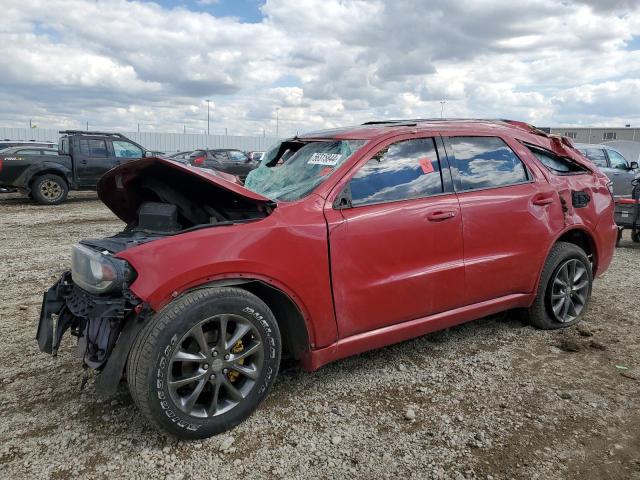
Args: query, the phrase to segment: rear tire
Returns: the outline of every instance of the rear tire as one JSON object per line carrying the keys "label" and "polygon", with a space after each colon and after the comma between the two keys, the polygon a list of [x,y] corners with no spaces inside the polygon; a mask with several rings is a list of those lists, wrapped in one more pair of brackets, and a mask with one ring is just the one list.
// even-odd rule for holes
{"label": "rear tire", "polygon": [[281,356],[281,339],[277,322],[266,304],[253,294],[239,288],[209,288],[194,291],[175,300],[152,318],[138,336],[129,354],[127,369],[127,379],[132,397],[143,415],[157,426],[177,437],[185,439],[205,438],[228,430],[250,416],[266,396],[276,379]]}
{"label": "rear tire", "polygon": [[38,203],[42,205],[56,205],[65,201],[68,194],[68,186],[65,180],[61,176],[50,174],[46,174],[38,177],[32,182],[31,197]]}
{"label": "rear tire", "polygon": [[591,264],[585,252],[574,244],[559,241],[551,250],[543,269],[536,297],[533,304],[526,310],[529,323],[540,329],[551,329],[566,328],[579,322],[587,308],[591,293],[593,278]]}

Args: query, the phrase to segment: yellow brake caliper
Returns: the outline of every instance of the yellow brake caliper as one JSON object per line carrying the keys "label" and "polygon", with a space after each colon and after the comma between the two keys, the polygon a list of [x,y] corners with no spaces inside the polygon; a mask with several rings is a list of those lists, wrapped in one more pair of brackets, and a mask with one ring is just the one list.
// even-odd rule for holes
{"label": "yellow brake caliper", "polygon": [[[237,354],[243,351],[244,350],[244,346],[242,342],[242,340],[238,340],[234,346],[232,347],[231,351],[233,354]],[[235,382],[239,376],[239,372],[232,370],[227,374],[227,375],[229,379],[231,382]],[[243,365],[244,363],[244,359],[238,360],[238,364]]]}

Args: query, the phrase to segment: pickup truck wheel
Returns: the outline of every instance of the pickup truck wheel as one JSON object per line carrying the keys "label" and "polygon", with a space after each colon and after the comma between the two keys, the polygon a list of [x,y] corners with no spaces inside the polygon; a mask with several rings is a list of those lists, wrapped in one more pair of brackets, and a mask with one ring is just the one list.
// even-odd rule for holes
{"label": "pickup truck wheel", "polygon": [[193,291],[174,301],[154,316],[137,337],[128,358],[127,377],[132,397],[144,416],[174,436],[186,439],[204,438],[230,429],[248,417],[266,396],[277,376],[281,355],[281,339],[277,323],[271,311],[258,297],[244,290],[235,288],[210,288]]}
{"label": "pickup truck wheel", "polygon": [[32,184],[31,195],[36,202],[43,205],[56,205],[61,203],[67,198],[68,192],[68,186],[65,180],[59,176],[51,174],[47,174],[37,177]]}
{"label": "pickup truck wheel", "polygon": [[532,305],[527,311],[529,322],[536,327],[543,329],[553,329],[564,328],[575,324],[582,318],[590,298],[593,280],[591,264],[585,252],[573,243],[558,242],[552,249],[545,264],[541,277],[536,298]]}

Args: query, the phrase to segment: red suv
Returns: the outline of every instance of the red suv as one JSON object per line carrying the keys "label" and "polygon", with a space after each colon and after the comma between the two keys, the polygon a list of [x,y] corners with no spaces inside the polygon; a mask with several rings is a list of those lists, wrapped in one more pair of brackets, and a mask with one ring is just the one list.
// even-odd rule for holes
{"label": "red suv", "polygon": [[86,366],[100,370],[95,383],[98,394],[112,394],[125,372],[134,401],[146,417],[180,438],[202,438],[229,429],[251,415],[273,385],[283,353],[299,360],[305,369],[314,370],[329,362],[506,310],[520,309],[534,326],[550,330],[578,323],[590,299],[593,277],[608,269],[617,239],[609,181],[565,139],[548,135],[529,125],[510,121],[451,121],[413,120],[381,122],[309,134],[284,141],[267,153],[242,187],[200,169],[159,158],[147,158],[112,169],[99,181],[99,197],[128,227],[113,237],[83,241],[73,247],[72,268],[45,294],[37,336],[41,351],[55,354],[65,329],[78,337]]}

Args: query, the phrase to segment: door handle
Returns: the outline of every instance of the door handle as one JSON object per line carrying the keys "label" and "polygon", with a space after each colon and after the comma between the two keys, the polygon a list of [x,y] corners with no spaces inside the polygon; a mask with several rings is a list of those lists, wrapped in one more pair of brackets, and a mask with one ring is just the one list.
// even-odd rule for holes
{"label": "door handle", "polygon": [[446,210],[444,211],[437,211],[431,212],[427,214],[427,219],[430,221],[441,221],[449,219],[455,217],[457,213],[455,210]]}
{"label": "door handle", "polygon": [[543,206],[551,204],[555,201],[554,200],[553,196],[541,196],[534,198],[532,201],[533,204],[539,206]]}
{"label": "door handle", "polygon": [[81,160],[81,163],[86,165],[87,164],[87,160]]}

